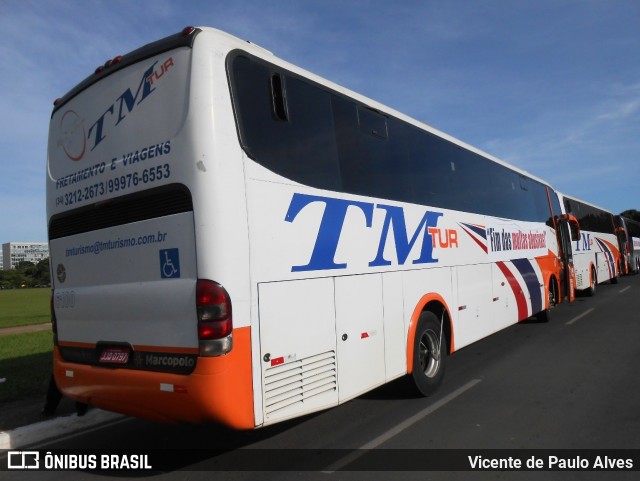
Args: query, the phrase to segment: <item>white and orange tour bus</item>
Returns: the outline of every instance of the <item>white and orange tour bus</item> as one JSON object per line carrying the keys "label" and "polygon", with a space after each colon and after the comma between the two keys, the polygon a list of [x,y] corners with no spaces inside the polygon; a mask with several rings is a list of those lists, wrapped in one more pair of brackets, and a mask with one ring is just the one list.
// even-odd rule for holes
{"label": "white and orange tour bus", "polygon": [[597,284],[608,281],[616,284],[621,273],[622,260],[614,217],[612,213],[585,201],[564,195],[559,194],[564,206],[564,211],[578,220],[580,231],[580,238],[572,242],[573,256],[577,290],[589,296],[594,296]]}
{"label": "white and orange tour bus", "polygon": [[508,326],[535,315],[545,320],[552,306],[572,296],[571,219],[564,213],[557,193],[547,183],[409,117],[279,59],[265,49],[211,28],[190,28],[107,62],[55,103],[50,124],[47,173],[47,212],[53,283],[54,379],[64,395],[105,409],[156,420],[197,422],[215,421],[237,429],[252,429],[337,405],[401,376],[411,376],[422,395],[433,394],[443,378],[447,355]]}

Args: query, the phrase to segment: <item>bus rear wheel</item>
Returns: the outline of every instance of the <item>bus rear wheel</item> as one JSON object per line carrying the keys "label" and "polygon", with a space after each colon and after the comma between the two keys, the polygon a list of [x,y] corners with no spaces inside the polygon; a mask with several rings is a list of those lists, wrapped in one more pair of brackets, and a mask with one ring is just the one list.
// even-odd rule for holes
{"label": "bus rear wheel", "polygon": [[412,377],[418,391],[424,396],[429,396],[436,392],[442,381],[444,376],[447,347],[447,343],[443,333],[441,323],[432,312],[426,312],[421,315],[418,324],[414,340]]}
{"label": "bus rear wheel", "polygon": [[590,284],[589,288],[585,291],[586,296],[591,297],[595,296],[595,292],[597,281],[595,269],[592,268],[591,271],[590,280]]}

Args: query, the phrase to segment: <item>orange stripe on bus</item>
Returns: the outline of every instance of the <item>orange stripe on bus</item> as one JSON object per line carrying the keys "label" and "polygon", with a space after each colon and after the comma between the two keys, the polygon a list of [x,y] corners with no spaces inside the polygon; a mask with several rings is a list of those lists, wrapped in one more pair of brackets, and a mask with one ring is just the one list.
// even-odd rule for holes
{"label": "orange stripe on bus", "polygon": [[61,357],[57,347],[54,351],[54,372],[57,385],[66,396],[104,409],[147,419],[164,422],[179,422],[183,421],[196,423],[209,421],[218,422],[236,429],[255,429],[251,359],[251,327],[233,329],[233,348],[227,355],[216,357],[199,357],[194,372],[189,375],[128,369],[107,368],[66,362]]}
{"label": "orange stripe on bus", "polygon": [[564,289],[560,282],[561,276],[561,263],[553,252],[549,250],[547,256],[536,257],[535,260],[541,272],[543,280],[544,286],[543,306],[545,309],[549,309],[549,295],[551,276],[555,277],[558,288],[562,290],[559,294],[560,297],[555,301],[560,304],[568,294],[564,292]]}

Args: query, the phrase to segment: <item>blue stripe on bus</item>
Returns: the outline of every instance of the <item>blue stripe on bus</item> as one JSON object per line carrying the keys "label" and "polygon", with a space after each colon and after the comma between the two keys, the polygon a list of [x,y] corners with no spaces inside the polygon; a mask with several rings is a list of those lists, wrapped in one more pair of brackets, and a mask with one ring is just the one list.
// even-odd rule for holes
{"label": "blue stripe on bus", "polygon": [[516,259],[511,261],[518,270],[522,276],[528,289],[531,301],[532,314],[539,312],[543,310],[542,296],[540,290],[540,281],[531,263],[528,259],[525,258],[521,259]]}
{"label": "blue stripe on bus", "polygon": [[486,240],[486,229],[483,227],[471,224],[465,223],[461,223],[461,224],[474,232],[479,235]]}
{"label": "blue stripe on bus", "polygon": [[607,265],[609,273],[610,278],[613,278],[614,274],[613,272],[612,274],[612,267],[614,264],[613,255],[611,251],[607,245],[604,242],[597,238],[595,238],[596,241],[600,247],[601,250],[605,255],[607,259]]}

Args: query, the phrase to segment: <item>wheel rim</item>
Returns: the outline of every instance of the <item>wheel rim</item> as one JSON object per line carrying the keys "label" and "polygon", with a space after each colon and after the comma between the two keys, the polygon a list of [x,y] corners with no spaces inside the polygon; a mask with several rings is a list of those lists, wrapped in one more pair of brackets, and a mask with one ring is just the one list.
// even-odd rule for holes
{"label": "wheel rim", "polygon": [[420,363],[425,376],[431,378],[435,376],[440,369],[441,359],[441,353],[439,337],[433,330],[426,330],[423,334],[420,340]]}

